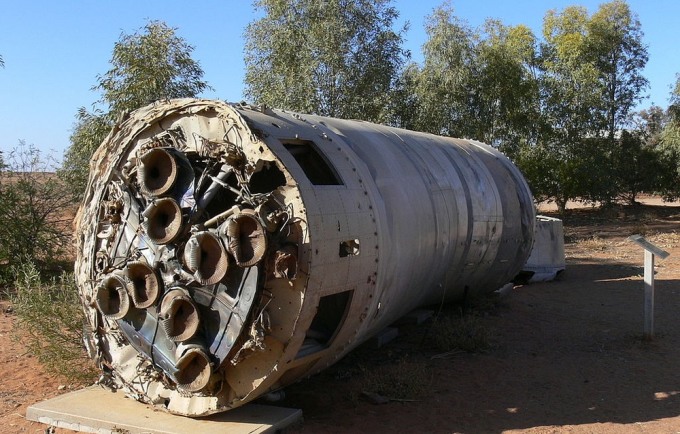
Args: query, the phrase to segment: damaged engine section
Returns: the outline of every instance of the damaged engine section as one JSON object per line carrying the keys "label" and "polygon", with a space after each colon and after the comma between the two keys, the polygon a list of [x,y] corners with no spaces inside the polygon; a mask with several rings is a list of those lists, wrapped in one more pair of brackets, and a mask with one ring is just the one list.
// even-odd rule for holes
{"label": "damaged engine section", "polygon": [[478,142],[440,137],[361,122],[318,117],[205,100],[183,99],[155,103],[132,113],[116,126],[93,157],[89,185],[77,219],[76,275],[89,326],[85,344],[104,372],[103,381],[138,400],[160,406],[175,414],[199,416],[234,408],[327,367],[363,341],[416,307],[495,290],[512,279],[526,261],[532,246],[534,210],[531,194],[520,172],[502,154]]}

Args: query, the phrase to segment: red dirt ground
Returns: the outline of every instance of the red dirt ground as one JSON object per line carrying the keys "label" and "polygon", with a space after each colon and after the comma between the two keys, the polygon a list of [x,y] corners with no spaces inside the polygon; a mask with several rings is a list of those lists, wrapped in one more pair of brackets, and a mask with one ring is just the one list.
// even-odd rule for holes
{"label": "red dirt ground", "polygon": [[[303,409],[305,422],[288,430],[297,433],[409,432],[428,433],[680,433],[680,376],[677,369],[680,358],[680,206],[660,206],[653,200],[650,205],[609,210],[577,209],[565,215],[567,270],[559,281],[515,287],[511,294],[487,308],[479,308],[481,325],[491,333],[490,348],[482,353],[455,352],[441,358],[427,341],[438,330],[430,324],[400,327],[400,337],[378,350],[365,344],[336,365],[314,377],[287,389],[285,399],[278,404]],[[9,339],[16,316],[7,312],[8,302],[2,302],[0,316],[0,433],[43,433],[47,426],[24,420],[27,405],[61,393],[61,381],[46,374],[20,343]],[[642,340],[643,318],[642,250],[625,239],[638,232],[672,254],[667,260],[657,262],[656,286],[655,339],[649,343]],[[406,365],[400,374],[407,380],[415,376],[428,387],[411,398],[376,405],[361,396],[377,373]]]}

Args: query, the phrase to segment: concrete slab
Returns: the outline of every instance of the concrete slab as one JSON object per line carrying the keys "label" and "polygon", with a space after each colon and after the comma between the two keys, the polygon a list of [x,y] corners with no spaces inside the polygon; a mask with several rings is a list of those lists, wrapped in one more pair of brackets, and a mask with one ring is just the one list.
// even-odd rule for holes
{"label": "concrete slab", "polygon": [[398,320],[394,325],[419,325],[432,318],[434,314],[434,310],[424,309],[417,309],[410,312]]}
{"label": "concrete slab", "polygon": [[251,404],[229,411],[198,419],[173,415],[127,398],[122,392],[113,393],[98,386],[93,386],[88,388],[65,394],[29,407],[26,414],[27,419],[54,426],[88,433],[171,434],[189,433],[216,434],[270,433],[281,430],[302,418],[302,411],[297,409]]}
{"label": "concrete slab", "polygon": [[399,333],[397,328],[393,327],[387,327],[382,330],[370,339],[371,345],[376,348],[380,348],[388,343],[397,337]]}

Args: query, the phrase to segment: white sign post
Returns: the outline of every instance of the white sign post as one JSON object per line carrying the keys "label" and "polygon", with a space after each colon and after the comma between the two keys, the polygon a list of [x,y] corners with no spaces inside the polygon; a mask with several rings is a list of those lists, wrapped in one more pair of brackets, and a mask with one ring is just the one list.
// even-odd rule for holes
{"label": "white sign post", "polygon": [[652,244],[643,237],[639,235],[634,235],[627,238],[644,248],[644,331],[643,335],[644,339],[649,340],[653,339],[654,335],[654,270],[655,256],[658,256],[662,260],[668,257],[669,253]]}

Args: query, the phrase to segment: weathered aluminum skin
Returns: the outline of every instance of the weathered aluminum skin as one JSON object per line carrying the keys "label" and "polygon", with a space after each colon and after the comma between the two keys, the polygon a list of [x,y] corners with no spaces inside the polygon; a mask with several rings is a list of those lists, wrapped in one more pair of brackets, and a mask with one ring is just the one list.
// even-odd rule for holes
{"label": "weathered aluminum skin", "polygon": [[[115,128],[92,159],[90,183],[77,220],[78,256],[75,269],[86,313],[92,329],[87,342],[113,388],[124,388],[133,398],[158,405],[173,413],[196,416],[230,409],[322,369],[415,307],[496,290],[515,276],[531,252],[535,215],[531,194],[519,170],[499,152],[479,142],[441,137],[362,122],[319,117],[204,100],[181,99],[156,103],[132,113]],[[195,173],[235,164],[231,172],[209,174],[214,186],[230,186],[241,194],[218,192],[220,208],[201,213],[192,205],[208,194],[202,186],[181,194],[182,230],[173,241],[148,249],[149,211],[159,200],[140,187],[141,176],[152,169],[140,163],[155,146],[177,155],[178,168],[188,159]],[[111,297],[126,296],[102,286],[106,276],[124,274],[127,262],[142,261],[155,269],[163,284],[156,305],[105,316]],[[236,215],[255,214],[266,231],[267,251],[256,265],[237,266],[231,238],[215,226],[215,214],[237,205]],[[220,240],[230,259],[227,275],[217,284],[201,285],[192,275],[191,255],[182,256],[193,233],[209,231]],[[159,307],[166,294],[179,284],[195,302],[201,321],[197,334],[187,342],[173,343],[158,325],[168,319]],[[207,357],[209,379],[199,378],[191,385],[178,385],[187,375],[178,355],[190,343],[204,356],[190,359],[197,367]],[[123,200],[110,207],[119,189],[129,191],[143,207],[137,209]],[[228,291],[232,300],[218,306],[204,296],[221,297]],[[114,248],[117,232],[132,249]],[[136,314],[147,320],[143,325],[130,318]],[[167,131],[182,131],[168,142]],[[125,256],[102,261],[101,257]]]}

